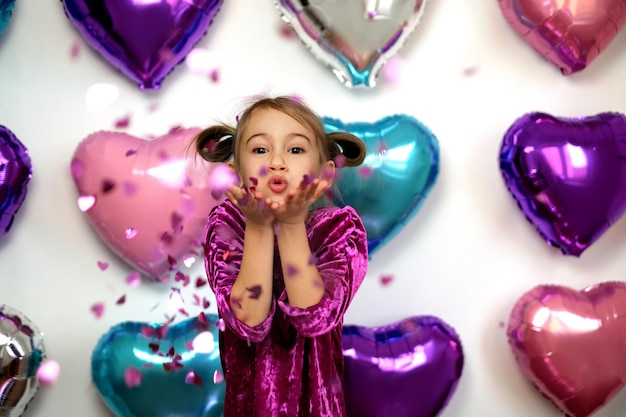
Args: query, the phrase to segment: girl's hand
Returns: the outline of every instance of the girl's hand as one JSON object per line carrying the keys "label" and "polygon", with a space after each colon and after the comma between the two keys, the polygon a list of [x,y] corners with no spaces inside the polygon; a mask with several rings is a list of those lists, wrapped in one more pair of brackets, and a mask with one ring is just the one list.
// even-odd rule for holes
{"label": "girl's hand", "polygon": [[274,225],[273,224],[277,218],[271,209],[272,202],[269,198],[264,199],[261,193],[256,192],[253,188],[247,189],[236,186],[231,186],[225,194],[230,201],[241,210],[246,219],[246,224],[248,225],[261,227]]}
{"label": "girl's hand", "polygon": [[302,181],[298,188],[290,191],[285,199],[282,203],[274,203],[270,206],[272,211],[275,215],[277,223],[282,224],[290,224],[301,223],[305,221],[308,214],[309,207],[324,194],[326,190],[330,187],[331,183],[326,180],[315,179],[310,182]]}

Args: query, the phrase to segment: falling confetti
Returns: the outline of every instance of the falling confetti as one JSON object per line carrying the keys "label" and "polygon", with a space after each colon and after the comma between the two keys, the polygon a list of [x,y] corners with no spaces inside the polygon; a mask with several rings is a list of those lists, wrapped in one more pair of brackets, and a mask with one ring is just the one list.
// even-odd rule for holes
{"label": "falling confetti", "polygon": [[262,165],[259,170],[259,176],[261,176],[262,177],[267,175],[268,173],[268,169],[267,165]]}
{"label": "falling confetti", "polygon": [[104,303],[100,302],[96,303],[91,306],[91,310],[97,318],[101,318],[104,313],[105,307]]}
{"label": "falling confetti", "polygon": [[139,272],[137,271],[133,271],[126,276],[125,280],[131,287],[135,287],[139,286],[141,280],[141,276]]}
{"label": "falling confetti", "polygon": [[340,154],[341,155],[337,155],[334,159],[335,165],[337,168],[343,168],[343,167],[345,163],[345,156]]}
{"label": "falling confetti", "polygon": [[110,265],[106,262],[102,261],[97,261],[97,265],[100,270],[103,271],[107,270],[109,266]]}
{"label": "falling confetti", "polygon": [[296,276],[297,275],[299,271],[297,267],[293,265],[289,264],[288,263],[286,273],[288,278],[292,278]]}
{"label": "falling confetti", "polygon": [[80,208],[81,212],[85,212],[92,208],[94,206],[96,202],[96,198],[93,196],[82,196],[77,199],[79,210]]}
{"label": "falling confetti", "polygon": [[106,194],[107,193],[111,192],[115,188],[115,184],[112,180],[106,179],[105,178],[102,182],[101,191]]}
{"label": "falling confetti", "polygon": [[465,68],[463,71],[463,75],[466,77],[470,77],[476,74],[477,70],[478,70],[476,66],[472,66],[472,67]]}
{"label": "falling confetti", "polygon": [[214,337],[212,333],[208,331],[199,333],[194,339],[193,342],[193,349],[195,352],[207,354],[215,351],[216,345]]}
{"label": "falling confetti", "polygon": [[200,277],[199,276],[196,280],[195,286],[196,288],[200,288],[207,284],[207,280],[204,279]]}
{"label": "falling confetti", "polygon": [[262,292],[262,289],[260,285],[256,285],[251,287],[249,287],[245,289],[251,293],[249,297],[249,298],[254,299],[258,299],[260,296]]}
{"label": "falling confetti", "polygon": [[121,305],[125,303],[126,301],[126,295],[122,295],[121,298],[120,296],[116,302],[116,305]]}
{"label": "falling confetti", "polygon": [[83,43],[79,40],[75,40],[72,44],[70,50],[70,56],[73,60],[77,59],[80,53]]}
{"label": "falling confetti", "polygon": [[214,384],[218,384],[224,381],[224,378],[222,374],[219,370],[215,370],[214,374],[213,379]]}
{"label": "falling confetti", "polygon": [[361,167],[358,171],[358,175],[363,178],[366,179],[372,176],[373,171],[371,167],[365,166],[366,167]]}
{"label": "falling confetti", "polygon": [[202,386],[203,382],[201,378],[196,374],[192,371],[189,371],[186,375],[185,379],[185,383],[190,384],[192,384],[198,386]]}
{"label": "falling confetti", "polygon": [[38,379],[42,384],[46,385],[50,385],[56,382],[60,374],[60,366],[58,362],[53,360],[44,360],[39,366],[36,375]]}
{"label": "falling confetti", "polygon": [[124,379],[125,383],[128,388],[132,388],[139,387],[142,381],[142,374],[140,370],[134,367],[130,366],[125,369],[124,375]]}
{"label": "falling confetti", "polygon": [[297,35],[293,28],[288,24],[281,20],[278,26],[278,32],[280,36],[286,39],[292,39],[296,38]]}
{"label": "falling confetti", "polygon": [[385,286],[389,285],[392,281],[393,280],[393,276],[391,275],[383,275],[380,277],[380,281],[381,285]]}
{"label": "falling confetti", "polygon": [[130,123],[130,115],[127,115],[122,117],[117,120],[116,121],[114,125],[116,129],[124,129],[129,127]]}

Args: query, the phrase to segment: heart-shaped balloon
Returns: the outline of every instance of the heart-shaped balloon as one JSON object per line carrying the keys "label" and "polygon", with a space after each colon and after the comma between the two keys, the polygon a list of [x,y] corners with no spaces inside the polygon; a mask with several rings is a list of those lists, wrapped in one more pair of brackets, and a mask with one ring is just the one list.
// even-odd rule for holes
{"label": "heart-shaped balloon", "polygon": [[110,248],[135,268],[153,278],[159,279],[175,268],[175,264],[198,248],[209,212],[219,202],[212,194],[212,178],[216,165],[206,162],[195,155],[190,143],[198,128],[176,130],[152,140],[144,140],[122,133],[105,131],[92,134],[81,142],[75,152],[71,165],[71,172],[79,194],[78,203],[99,235]]}
{"label": "heart-shaped balloon", "polygon": [[0,36],[4,32],[9,23],[15,4],[15,0],[0,0]]}
{"label": "heart-shaped balloon", "polygon": [[533,48],[561,70],[562,74],[570,74],[584,69],[607,47],[626,22],[626,0],[595,0],[588,2],[553,0],[497,0],[505,18],[515,31]]}
{"label": "heart-shaped balloon", "polygon": [[39,381],[37,377],[37,371],[45,356],[45,351],[42,332],[23,313],[12,307],[5,305],[0,305],[0,351],[2,367],[0,371],[0,414],[9,417],[17,417],[21,416],[37,392],[39,385]]}
{"label": "heart-shaped balloon", "polygon": [[416,119],[406,115],[394,115],[380,120],[374,123],[359,122],[343,124],[340,120],[329,118],[322,118],[326,132],[344,131],[352,133],[364,141],[367,148],[367,154],[362,166],[342,168],[336,182],[340,194],[334,199],[334,203],[339,206],[350,205],[357,211],[362,219],[367,232],[369,253],[371,255],[380,247],[396,235],[417,212],[435,183],[439,170],[439,149],[437,140],[430,130]]}
{"label": "heart-shaped balloon", "polygon": [[593,116],[577,118],[559,118],[543,113],[530,113],[516,120],[504,135],[499,159],[501,172],[507,186],[524,214],[548,243],[560,249],[564,254],[578,256],[621,217],[626,207],[626,124],[626,116],[616,113],[604,113]]}
{"label": "heart-shaped balloon", "polygon": [[426,0],[390,0],[383,2],[375,0],[275,0],[275,4],[284,20],[290,24],[306,47],[320,60],[332,69],[334,73],[343,84],[349,87],[357,86],[374,87],[378,74],[385,63],[397,53],[419,22],[425,8]]}
{"label": "heart-shaped balloon", "polygon": [[222,4],[223,0],[62,0],[67,17],[77,28],[89,44],[96,50],[112,65],[119,69],[142,89],[158,89],[164,79],[188,54],[195,45],[205,34]]}
{"label": "heart-shaped balloon", "polygon": [[0,127],[0,236],[8,232],[13,224],[15,215],[21,206],[27,195],[27,186],[32,176],[32,166],[28,151],[10,130],[3,126]]}
{"label": "heart-shaped balloon", "polygon": [[510,315],[507,332],[510,345],[521,370],[530,381],[563,412],[572,417],[587,417],[602,407],[623,387],[626,380],[626,283],[617,282],[598,283],[579,291],[566,287],[554,285],[537,286],[522,296],[516,303]]}
{"label": "heart-shaped balloon", "polygon": [[105,403],[117,417],[222,417],[225,387],[223,383],[215,315],[206,314],[203,320],[194,318],[169,326],[154,323],[124,322],[112,327],[98,342],[92,353],[92,380]]}
{"label": "heart-shaped balloon", "polygon": [[349,325],[343,327],[342,340],[345,364],[344,387],[348,417],[432,417],[438,415],[449,402],[461,377],[464,361],[463,351],[460,339],[453,329],[439,318],[428,316],[417,316],[408,318],[387,326],[370,328],[361,326]]}

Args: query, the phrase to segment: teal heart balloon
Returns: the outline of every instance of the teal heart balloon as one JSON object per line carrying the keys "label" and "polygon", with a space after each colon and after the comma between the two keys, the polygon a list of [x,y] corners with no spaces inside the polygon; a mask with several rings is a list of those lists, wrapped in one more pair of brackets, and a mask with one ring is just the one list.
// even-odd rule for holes
{"label": "teal heart balloon", "polygon": [[168,327],[154,323],[126,322],[113,326],[98,342],[92,354],[92,380],[109,409],[118,417],[223,417],[224,384],[221,380],[222,373],[218,341],[217,316],[206,314],[204,320],[193,318]]}
{"label": "teal heart balloon", "polygon": [[361,216],[368,235],[368,245],[370,257],[378,249],[396,235],[417,212],[435,183],[439,172],[439,148],[437,139],[427,127],[414,118],[407,115],[393,115],[372,123],[359,122],[343,124],[340,120],[326,117],[322,118],[326,132],[345,131],[354,134],[365,142],[368,154],[360,167],[348,167],[341,169],[337,181],[338,194],[334,199],[334,204],[342,207],[346,205],[352,206]]}
{"label": "teal heart balloon", "polygon": [[0,35],[2,34],[8,25],[10,19],[12,14],[15,3],[15,0],[0,0]]}

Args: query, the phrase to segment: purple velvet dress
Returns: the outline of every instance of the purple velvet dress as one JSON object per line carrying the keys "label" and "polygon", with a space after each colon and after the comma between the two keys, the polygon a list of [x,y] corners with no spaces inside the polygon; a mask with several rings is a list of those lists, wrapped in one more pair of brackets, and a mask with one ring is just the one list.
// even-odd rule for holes
{"label": "purple velvet dress", "polygon": [[245,219],[240,211],[227,200],[213,209],[207,223],[205,264],[210,285],[215,294],[219,314],[226,323],[226,329],[220,333],[219,345],[226,386],[224,417],[341,417],[346,415],[342,384],[344,364],[341,342],[341,336],[344,314],[366,274],[368,257],[366,231],[357,213],[350,207],[339,208],[333,207],[316,209],[305,223],[311,249],[321,276],[325,284],[325,294],[317,305],[302,309],[291,306],[287,302],[278,250],[275,249],[273,280],[273,301],[268,319],[253,328],[236,319],[229,303],[230,291],[240,269],[245,225]]}

